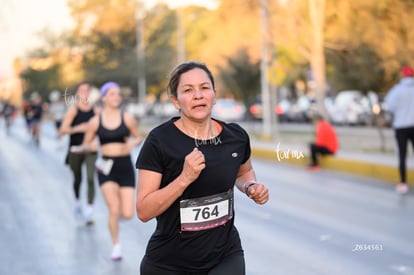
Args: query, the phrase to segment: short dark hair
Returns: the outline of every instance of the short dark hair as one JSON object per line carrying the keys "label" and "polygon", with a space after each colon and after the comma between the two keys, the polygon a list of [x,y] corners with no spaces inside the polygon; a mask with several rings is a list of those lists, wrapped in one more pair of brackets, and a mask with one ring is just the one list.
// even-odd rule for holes
{"label": "short dark hair", "polygon": [[168,83],[167,90],[169,94],[175,97],[177,97],[177,90],[181,75],[193,69],[198,68],[204,70],[207,74],[212,84],[213,88],[214,91],[215,89],[215,85],[213,76],[211,72],[205,64],[200,62],[194,61],[190,61],[179,64],[172,70]]}
{"label": "short dark hair", "polygon": [[83,80],[79,82],[75,85],[75,93],[77,92],[80,86],[85,85],[89,85],[87,86],[91,87],[91,83],[90,82],[86,80]]}

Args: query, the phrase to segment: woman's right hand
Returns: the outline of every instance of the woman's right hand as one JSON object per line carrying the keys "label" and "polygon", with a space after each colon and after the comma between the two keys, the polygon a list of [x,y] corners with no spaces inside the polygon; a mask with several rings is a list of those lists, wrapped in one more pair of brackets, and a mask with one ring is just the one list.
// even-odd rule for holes
{"label": "woman's right hand", "polygon": [[87,153],[96,152],[98,148],[98,140],[96,137],[92,142],[88,144],[74,145],[70,146],[70,152],[75,153]]}
{"label": "woman's right hand", "polygon": [[81,123],[75,126],[74,128],[76,129],[75,133],[85,133],[88,129],[88,122],[84,122],[82,123]]}
{"label": "woman's right hand", "polygon": [[196,148],[194,148],[193,151],[186,155],[183,168],[181,175],[186,182],[188,182],[188,186],[189,185],[197,179],[203,169],[206,167],[204,154]]}
{"label": "woman's right hand", "polygon": [[70,146],[70,152],[73,153],[79,153],[77,154],[84,153],[86,151],[84,146],[82,145],[74,145]]}

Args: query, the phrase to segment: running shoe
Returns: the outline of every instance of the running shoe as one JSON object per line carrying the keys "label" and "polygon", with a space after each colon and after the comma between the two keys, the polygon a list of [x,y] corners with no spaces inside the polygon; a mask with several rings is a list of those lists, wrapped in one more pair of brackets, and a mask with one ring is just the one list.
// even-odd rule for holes
{"label": "running shoe", "polygon": [[397,183],[396,189],[397,193],[404,194],[408,193],[408,191],[409,189],[407,184],[405,183],[399,183],[398,185]]}
{"label": "running shoe", "polygon": [[114,244],[111,255],[111,259],[114,261],[118,261],[122,259],[122,253],[120,244],[116,244],[115,246]]}
{"label": "running shoe", "polygon": [[92,216],[93,216],[93,206],[91,205],[87,205],[84,211],[84,219],[85,221],[87,226],[93,225],[94,223]]}

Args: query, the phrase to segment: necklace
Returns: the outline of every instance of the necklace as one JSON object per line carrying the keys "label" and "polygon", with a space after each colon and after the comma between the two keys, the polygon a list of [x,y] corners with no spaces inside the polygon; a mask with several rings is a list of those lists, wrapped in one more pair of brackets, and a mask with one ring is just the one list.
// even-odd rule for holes
{"label": "necklace", "polygon": [[181,127],[184,132],[191,137],[192,137],[196,140],[208,140],[212,138],[213,137],[212,132],[212,121],[210,120],[209,122],[207,134],[204,138],[198,138],[203,136],[198,134],[198,130],[195,131],[195,133],[191,133],[184,124],[182,120],[180,120]]}

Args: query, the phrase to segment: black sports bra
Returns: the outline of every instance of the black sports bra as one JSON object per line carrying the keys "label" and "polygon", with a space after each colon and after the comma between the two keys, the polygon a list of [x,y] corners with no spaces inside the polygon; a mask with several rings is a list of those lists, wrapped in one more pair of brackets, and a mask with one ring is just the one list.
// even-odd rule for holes
{"label": "black sports bra", "polygon": [[130,134],[130,132],[126,125],[125,125],[123,117],[123,113],[121,113],[121,123],[117,128],[113,129],[109,129],[105,128],[102,124],[102,118],[100,114],[99,119],[99,127],[97,132],[98,138],[99,136],[100,144],[102,145],[110,143],[125,143]]}

